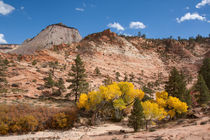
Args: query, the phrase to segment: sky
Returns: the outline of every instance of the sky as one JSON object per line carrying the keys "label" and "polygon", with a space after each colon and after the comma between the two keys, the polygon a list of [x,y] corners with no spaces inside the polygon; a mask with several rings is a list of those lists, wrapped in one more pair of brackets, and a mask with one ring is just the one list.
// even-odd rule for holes
{"label": "sky", "polygon": [[0,44],[21,44],[25,39],[35,37],[42,29],[51,24],[62,23],[68,26],[77,28],[82,36],[84,37],[91,33],[100,32],[108,28],[119,34],[130,35],[136,35],[140,32],[146,35],[147,38],[168,38],[169,36],[186,38],[200,34],[203,36],[209,36],[210,32],[210,0],[0,0]]}

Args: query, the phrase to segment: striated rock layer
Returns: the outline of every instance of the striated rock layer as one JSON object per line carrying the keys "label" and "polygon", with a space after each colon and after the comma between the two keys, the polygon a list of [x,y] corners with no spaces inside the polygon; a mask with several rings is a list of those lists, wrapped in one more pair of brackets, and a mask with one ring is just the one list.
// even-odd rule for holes
{"label": "striated rock layer", "polygon": [[32,54],[36,51],[48,48],[50,48],[54,45],[58,45],[63,43],[66,44],[70,44],[74,42],[79,42],[82,38],[79,33],[77,29],[71,27],[67,27],[61,23],[59,24],[54,24],[49,26],[45,29],[43,30],[36,36],[34,38],[25,40],[21,46],[17,49],[11,52],[11,53],[22,54]]}
{"label": "striated rock layer", "polygon": [[[188,86],[192,86],[197,77],[197,72],[202,64],[202,62],[205,57],[209,57],[210,47],[210,38],[205,38],[200,42],[185,40],[178,41],[171,39],[146,39],[138,37],[133,37],[119,36],[109,30],[105,30],[105,31],[89,35],[80,41],[70,44],[51,45],[39,51],[34,52],[32,55],[22,55],[22,59],[18,61],[18,55],[2,54],[3,57],[14,60],[16,64],[16,67],[10,67],[8,71],[9,78],[8,79],[9,83],[19,83],[20,87],[28,91],[25,93],[32,96],[36,94],[39,95],[44,91],[36,89],[40,86],[44,84],[44,79],[51,68],[48,66],[48,62],[53,62],[58,61],[59,65],[57,69],[55,69],[55,79],[63,78],[64,80],[68,79],[68,74],[71,68],[71,66],[77,54],[80,54],[85,63],[88,79],[92,89],[97,89],[104,79],[109,76],[114,81],[116,80],[115,76],[116,72],[120,73],[120,80],[124,80],[124,74],[127,73],[127,75],[133,73],[135,77],[134,76],[133,82],[137,87],[142,88],[144,84],[151,82],[155,83],[158,79],[161,84],[153,89],[158,90],[163,90],[164,84],[168,77],[171,68],[175,67],[184,72],[187,76],[191,76],[193,81],[188,83]],[[102,74],[97,76],[94,71],[97,66]],[[54,27],[59,28],[57,24],[49,27],[45,30],[53,29]],[[37,64],[33,67],[32,62],[36,59]],[[65,83],[67,88],[69,83]],[[69,93],[68,89],[65,93]],[[37,50],[33,49],[30,52]],[[35,83],[31,81],[37,81]]]}

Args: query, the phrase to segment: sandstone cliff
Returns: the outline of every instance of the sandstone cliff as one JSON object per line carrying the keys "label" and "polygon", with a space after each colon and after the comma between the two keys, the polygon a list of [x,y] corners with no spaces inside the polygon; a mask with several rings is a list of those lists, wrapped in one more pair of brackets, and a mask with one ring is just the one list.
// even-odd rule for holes
{"label": "sandstone cliff", "polygon": [[54,24],[49,26],[45,29],[43,30],[36,36],[34,38],[25,40],[21,46],[17,49],[11,52],[11,53],[22,54],[33,54],[34,52],[39,50],[51,48],[54,45],[58,45],[63,43],[66,44],[70,44],[74,42],[79,42],[82,38],[79,33],[77,29],[71,27],[67,27],[61,23],[59,24]]}

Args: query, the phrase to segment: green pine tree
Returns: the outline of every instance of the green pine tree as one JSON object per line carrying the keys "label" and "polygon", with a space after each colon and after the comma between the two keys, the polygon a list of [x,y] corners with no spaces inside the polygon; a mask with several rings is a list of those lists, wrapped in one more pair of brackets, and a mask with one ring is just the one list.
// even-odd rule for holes
{"label": "green pine tree", "polygon": [[210,58],[207,58],[203,60],[203,64],[199,72],[199,74],[201,74],[202,75],[204,80],[205,80],[206,86],[207,84],[208,89],[210,89]]}
{"label": "green pine tree", "polygon": [[200,74],[198,77],[198,78],[197,82],[195,86],[195,90],[199,92],[200,93],[198,97],[198,103],[203,104],[208,103],[208,102],[210,99],[210,94],[207,86],[202,75]]}
{"label": "green pine tree", "polygon": [[44,78],[45,84],[45,85],[46,88],[50,88],[54,87],[55,83],[55,82],[52,77],[52,74],[50,73],[49,72],[48,77]]}
{"label": "green pine tree", "polygon": [[139,99],[137,98],[136,97],[134,104],[133,103],[133,108],[130,116],[129,117],[129,125],[131,125],[134,129],[135,133],[136,132],[142,127],[143,129],[144,122],[143,120],[144,116],[143,112],[143,108]]}
{"label": "green pine tree", "polygon": [[170,73],[169,80],[166,82],[165,89],[169,94],[170,95],[178,98],[182,101],[186,101],[184,100],[188,97],[187,94],[186,83],[185,78],[183,73],[179,73],[179,71],[174,67],[171,71]]}
{"label": "green pine tree", "polygon": [[66,91],[66,88],[64,84],[64,80],[61,78],[59,78],[58,82],[56,82],[55,86],[58,88],[57,91],[56,90],[53,94],[54,96],[58,96],[62,95],[62,93]]}
{"label": "green pine tree", "polygon": [[115,78],[117,82],[120,82],[119,76],[120,78],[120,73],[118,72],[115,73]]}
{"label": "green pine tree", "polygon": [[88,92],[89,85],[86,80],[87,74],[86,76],[84,64],[81,58],[80,59],[80,55],[77,55],[75,61],[74,59],[75,64],[73,64],[71,68],[71,72],[69,73],[70,79],[67,81],[71,83],[69,87],[67,88],[71,89],[71,93],[67,94],[67,96],[72,95],[76,96],[75,97],[75,102],[77,102],[77,100],[80,94],[84,92],[84,93]]}

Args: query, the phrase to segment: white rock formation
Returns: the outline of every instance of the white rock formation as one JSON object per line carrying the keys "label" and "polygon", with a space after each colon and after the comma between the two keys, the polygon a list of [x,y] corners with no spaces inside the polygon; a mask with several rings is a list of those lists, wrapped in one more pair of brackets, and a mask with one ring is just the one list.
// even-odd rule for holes
{"label": "white rock formation", "polygon": [[36,36],[34,38],[25,40],[21,46],[22,47],[20,47],[10,53],[23,54],[33,54],[34,52],[39,50],[51,48],[54,45],[58,45],[63,43],[66,44],[70,44],[74,42],[79,42],[82,38],[79,33],[77,29],[69,27],[66,26],[60,23],[61,24],[54,24],[49,26],[45,29],[43,30]]}

